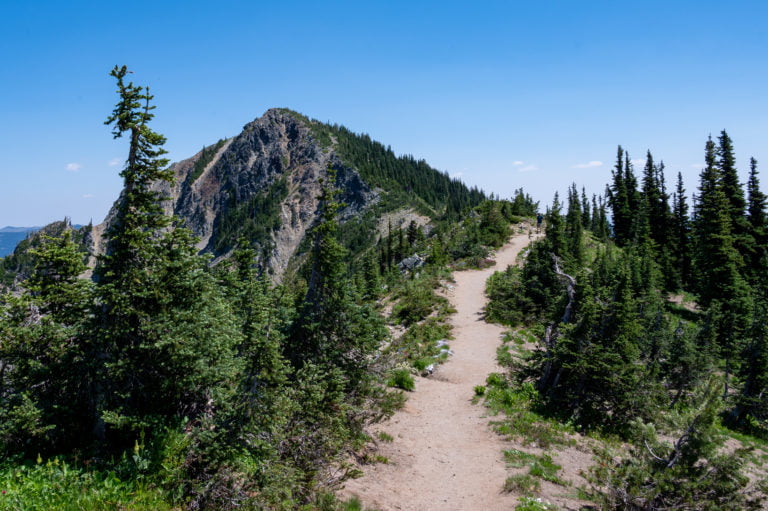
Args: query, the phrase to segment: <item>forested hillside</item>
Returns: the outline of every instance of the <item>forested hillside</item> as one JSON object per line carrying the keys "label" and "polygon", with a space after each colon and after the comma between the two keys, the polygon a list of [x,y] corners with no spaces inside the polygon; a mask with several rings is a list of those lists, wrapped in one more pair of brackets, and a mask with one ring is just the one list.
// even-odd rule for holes
{"label": "forested hillside", "polygon": [[[366,190],[339,186],[358,181],[353,170],[335,157],[325,157],[323,173],[302,174],[304,188],[318,191],[292,276],[276,286],[265,271],[264,244],[250,228],[272,211],[252,195],[232,196],[251,184],[224,185],[229,209],[212,224],[223,228],[228,214],[245,215],[227,233],[234,243],[214,266],[185,219],[170,214],[191,204],[175,192],[211,178],[226,148],[247,148],[260,123],[242,137],[205,149],[192,161],[169,167],[163,147],[166,138],[152,129],[154,99],[147,88],[127,81],[127,68],[114,67],[119,99],[107,123],[127,147],[123,191],[108,219],[90,241],[66,222],[43,231],[27,248],[7,261],[27,272],[0,301],[0,509],[254,509],[339,509],[333,490],[356,470],[349,462],[370,441],[365,426],[392,414],[403,402],[411,373],[446,358],[435,351],[434,340],[450,335],[442,319],[447,311],[433,289],[448,277],[448,264],[471,266],[486,264],[489,248],[505,241],[515,215],[533,215],[537,205],[519,189],[513,201],[484,201],[482,195],[410,158],[396,158],[375,143],[334,128],[354,156],[366,146],[372,151],[370,168],[360,172],[379,189],[379,198],[399,208],[412,203],[435,221],[427,227],[414,221],[365,234],[371,243],[355,241],[343,230],[344,196]],[[395,301],[392,317],[406,332],[392,339],[380,309],[383,299]],[[279,159],[270,166],[257,161],[242,174],[258,168],[273,176],[267,190],[293,186],[270,173],[284,164]],[[87,279],[88,248],[99,237],[93,279]],[[446,193],[457,200],[439,203]],[[382,187],[398,182],[394,192]]]}
{"label": "forested hillside", "polygon": [[[760,189],[756,161],[751,158],[749,180],[745,185],[738,181],[733,144],[725,130],[717,140],[706,140],[704,166],[691,208],[680,174],[675,189],[669,192],[663,168],[649,152],[641,175],[636,175],[628,153],[620,147],[605,201],[589,201],[572,186],[569,191],[565,213],[557,195],[546,216],[546,238],[535,243],[522,270],[512,267],[489,280],[489,317],[538,334],[538,348],[527,355],[504,358],[508,380],[496,386],[529,402],[527,406],[582,433],[607,439],[613,436],[633,446],[628,450],[613,442],[597,453],[598,464],[590,470],[591,499],[603,509],[760,509],[764,502],[766,485],[763,461],[768,451],[766,312],[768,308],[766,197]],[[606,208],[610,209],[611,224],[606,223]]]}

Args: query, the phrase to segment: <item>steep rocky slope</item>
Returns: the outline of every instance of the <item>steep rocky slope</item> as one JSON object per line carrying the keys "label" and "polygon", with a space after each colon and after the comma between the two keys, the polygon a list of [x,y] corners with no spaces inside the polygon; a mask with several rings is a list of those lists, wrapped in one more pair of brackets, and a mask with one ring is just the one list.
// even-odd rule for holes
{"label": "steep rocky slope", "polygon": [[[336,170],[336,182],[343,205],[340,214],[344,242],[357,253],[374,243],[384,224],[395,229],[412,221],[422,225],[439,219],[452,218],[464,207],[476,205],[484,198],[483,194],[409,156],[396,156],[392,150],[364,135],[355,134],[343,127],[321,123],[286,109],[270,109],[261,117],[245,125],[241,134],[207,147],[192,157],[173,164],[175,183],[157,188],[170,199],[166,203],[167,211],[177,216],[200,238],[198,249],[213,255],[215,261],[228,256],[241,236],[259,249],[262,260],[276,279],[280,279],[302,247],[306,234],[317,218],[321,185],[330,165]],[[106,248],[105,235],[115,212],[114,207],[103,223],[94,227],[85,238],[90,251],[95,256]]]}

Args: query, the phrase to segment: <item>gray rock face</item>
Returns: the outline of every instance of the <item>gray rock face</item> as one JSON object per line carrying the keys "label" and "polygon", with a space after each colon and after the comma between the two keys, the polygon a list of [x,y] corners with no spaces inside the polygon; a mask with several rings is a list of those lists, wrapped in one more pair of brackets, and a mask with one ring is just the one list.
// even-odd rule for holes
{"label": "gray rock face", "polygon": [[[278,180],[284,180],[288,194],[279,205],[279,227],[272,230],[269,243],[268,264],[277,279],[283,274],[302,240],[317,218],[320,192],[320,178],[326,178],[329,162],[337,171],[336,185],[341,191],[341,200],[345,205],[340,212],[341,222],[362,212],[378,200],[378,195],[364,182],[356,171],[344,165],[331,147],[323,147],[313,137],[310,127],[297,115],[281,109],[271,109],[259,118],[247,124],[239,135],[225,142],[202,170],[195,173],[195,164],[202,157],[202,153],[172,165],[176,179],[175,184],[159,186],[158,190],[170,197],[166,210],[179,217],[201,239],[198,247],[201,251],[213,253],[217,257],[225,257],[233,247],[215,249],[221,221],[229,211],[269,190]],[[112,212],[102,225],[95,229],[96,234],[105,232],[104,226],[114,216]],[[101,240],[94,240],[96,251],[105,245]]]}
{"label": "gray rock face", "polygon": [[423,266],[426,261],[422,257],[417,254],[415,254],[402,260],[398,265],[399,269],[402,271],[413,271]]}

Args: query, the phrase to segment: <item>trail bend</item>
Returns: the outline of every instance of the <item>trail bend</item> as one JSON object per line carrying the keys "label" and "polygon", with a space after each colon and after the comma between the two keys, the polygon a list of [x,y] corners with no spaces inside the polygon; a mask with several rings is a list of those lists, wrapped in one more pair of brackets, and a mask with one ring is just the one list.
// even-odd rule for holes
{"label": "trail bend", "polygon": [[517,496],[501,492],[507,473],[502,455],[506,443],[490,429],[485,407],[472,403],[475,385],[483,385],[488,374],[500,369],[496,362],[496,351],[504,331],[503,327],[486,323],[483,318],[483,310],[486,303],[485,284],[490,274],[515,263],[517,256],[531,241],[528,233],[514,235],[495,255],[496,265],[488,269],[454,272],[455,288],[446,294],[457,311],[451,318],[454,339],[449,343],[454,355],[429,378],[417,378],[416,391],[410,394],[406,405],[388,421],[375,427],[376,431],[384,431],[395,439],[390,443],[379,442],[379,454],[387,458],[388,462],[363,467],[365,476],[347,482],[341,493],[345,497],[358,496],[366,508],[373,508],[381,511],[400,510],[427,511],[512,510],[517,502]]}

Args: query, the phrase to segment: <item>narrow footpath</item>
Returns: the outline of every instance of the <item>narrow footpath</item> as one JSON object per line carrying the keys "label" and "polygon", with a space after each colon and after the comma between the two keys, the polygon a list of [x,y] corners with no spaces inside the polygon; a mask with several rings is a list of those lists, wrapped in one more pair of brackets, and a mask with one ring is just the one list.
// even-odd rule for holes
{"label": "narrow footpath", "polygon": [[407,404],[392,419],[375,427],[395,438],[391,443],[379,442],[379,454],[390,462],[364,466],[365,476],[348,482],[341,494],[346,497],[357,495],[366,508],[388,511],[395,510],[431,511],[513,510],[517,501],[516,496],[501,492],[507,473],[502,455],[506,444],[490,428],[483,404],[472,404],[475,385],[483,385],[488,374],[498,370],[496,354],[504,328],[483,322],[483,309],[486,303],[485,282],[494,271],[505,269],[530,242],[527,233],[515,236],[495,254],[496,266],[483,270],[471,270],[454,273],[455,287],[446,294],[457,311],[451,318],[454,339],[449,344],[455,355],[429,378],[417,378],[416,390],[409,394]]}

